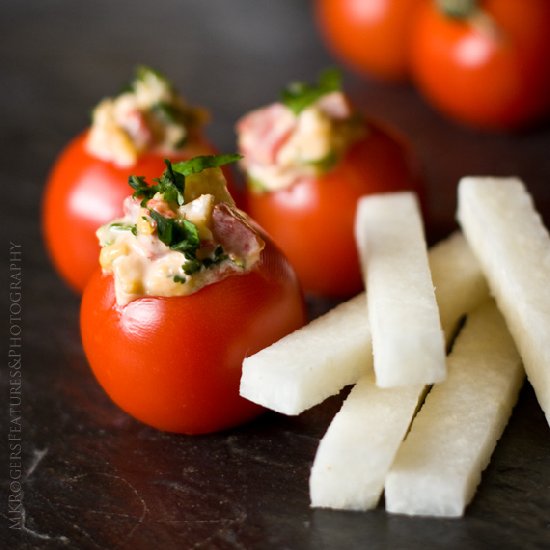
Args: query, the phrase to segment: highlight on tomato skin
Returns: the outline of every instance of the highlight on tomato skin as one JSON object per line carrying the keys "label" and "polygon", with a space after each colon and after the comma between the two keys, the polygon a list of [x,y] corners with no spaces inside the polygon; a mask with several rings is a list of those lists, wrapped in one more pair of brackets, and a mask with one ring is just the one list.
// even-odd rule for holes
{"label": "highlight on tomato skin", "polygon": [[95,108],[92,126],[70,141],[57,158],[47,180],[42,203],[42,228],[45,244],[56,271],[73,290],[80,293],[96,267],[99,250],[95,233],[99,226],[122,213],[122,199],[128,194],[128,177],[132,172],[150,179],[159,175],[164,167],[164,160],[181,161],[200,154],[214,154],[214,148],[205,138],[202,131],[207,116],[205,110],[187,105],[162,75],[148,68],[140,67],[129,91],[103,101]]}
{"label": "highlight on tomato skin", "polygon": [[519,130],[536,123],[550,114],[550,72],[547,65],[550,52],[548,33],[550,26],[550,3],[546,0],[527,0],[520,2],[509,0],[491,0],[463,2],[440,0],[424,4],[415,20],[411,43],[411,69],[414,81],[427,100],[437,109],[456,122],[481,130],[498,131]]}
{"label": "highlight on tomato skin", "polygon": [[95,377],[115,404],[137,419],[160,430],[188,434],[209,433],[237,426],[259,415],[263,409],[238,395],[243,359],[304,325],[306,318],[304,302],[298,279],[286,258],[258,226],[237,209],[225,187],[219,164],[210,168],[224,156],[198,157],[184,163],[171,164],[153,187],[141,177],[130,178],[135,195],[124,200],[124,217],[105,224],[98,232],[102,247],[100,259],[102,269],[97,269],[84,290],[81,308],[81,332],[84,351]]}
{"label": "highlight on tomato skin", "polygon": [[246,114],[237,124],[240,150],[244,157],[241,162],[248,180],[247,197],[248,212],[270,235],[287,256],[294,267],[306,293],[340,299],[350,297],[362,290],[363,284],[357,252],[354,230],[357,201],[364,194],[408,190],[417,191],[422,202],[424,198],[423,187],[409,146],[380,125],[369,120],[352,106],[343,92],[338,77],[322,75],[318,85],[296,84],[284,93],[281,101]]}
{"label": "highlight on tomato skin", "polygon": [[315,0],[313,5],[315,18],[322,35],[328,47],[336,56],[357,73],[387,81],[406,81],[409,77],[409,43],[413,20],[417,10],[425,0]]}

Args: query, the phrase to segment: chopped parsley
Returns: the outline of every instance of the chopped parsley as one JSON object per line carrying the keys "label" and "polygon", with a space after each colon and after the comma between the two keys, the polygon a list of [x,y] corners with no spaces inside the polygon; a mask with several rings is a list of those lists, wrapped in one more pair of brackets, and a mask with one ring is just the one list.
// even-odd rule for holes
{"label": "chopped parsley", "polygon": [[208,257],[203,260],[203,265],[207,268],[220,263],[227,259],[229,257],[224,251],[222,247],[219,244],[214,251],[213,257]]}
{"label": "chopped parsley", "polygon": [[184,177],[194,174],[199,173],[205,169],[219,167],[236,162],[242,158],[242,155],[238,154],[223,154],[219,155],[205,155],[197,156],[189,160],[176,163],[172,165],[173,170]]}
{"label": "chopped parsley", "polygon": [[319,77],[318,83],[313,85],[302,82],[294,82],[289,84],[281,93],[281,101],[287,107],[296,115],[317,101],[319,98],[332,92],[341,90],[342,84],[342,79],[341,74],[337,69],[331,68],[322,72]]}
{"label": "chopped parsley", "polygon": [[154,210],[149,208],[149,213],[151,217],[156,223],[158,236],[160,241],[170,248],[185,253],[194,253],[200,244],[197,227],[191,221],[184,219],[178,219],[166,218]]}
{"label": "chopped parsley", "polygon": [[[188,161],[173,163],[165,159],[166,168],[161,177],[153,180],[155,184],[149,185],[144,176],[129,176],[129,184],[134,191],[133,197],[141,200],[141,206],[148,209],[149,216],[155,222],[157,234],[160,241],[171,249],[182,253],[187,261],[182,266],[183,272],[188,276],[200,271],[203,267],[208,268],[219,263],[228,258],[221,246],[216,247],[211,256],[201,260],[197,258],[197,252],[201,245],[197,226],[185,218],[167,218],[152,208],[147,208],[148,202],[159,192],[167,203],[180,206],[185,203],[185,178],[209,168],[219,167],[239,160],[242,156],[234,153],[223,155],[208,155],[195,157]],[[136,227],[118,222],[114,223],[122,229],[127,229],[136,234]],[[173,278],[174,282],[185,283],[186,278],[176,274]]]}
{"label": "chopped parsley", "polygon": [[129,180],[129,185],[134,189],[133,198],[141,198],[141,205],[146,207],[146,203],[157,193],[162,194],[167,202],[172,203],[176,203],[181,206],[184,202],[185,177],[178,173],[174,172],[172,165],[169,160],[164,160],[167,167],[160,178],[155,178],[156,185],[149,185],[143,176],[130,175]]}
{"label": "chopped parsley", "polygon": [[167,160],[165,160],[166,167],[167,167],[160,178],[153,180],[157,182],[156,191],[162,194],[167,202],[172,203],[176,203],[180,206],[184,204],[185,177],[182,175],[174,171],[171,163]]}
{"label": "chopped parsley", "polygon": [[133,80],[125,84],[119,91],[117,95],[121,95],[127,93],[134,93],[136,90],[136,82],[145,82],[152,77],[164,83],[169,90],[173,90],[173,86],[166,76],[156,70],[144,65],[136,66],[135,72],[135,76]]}
{"label": "chopped parsley", "polygon": [[161,101],[152,106],[151,111],[160,118],[169,123],[176,124],[181,123],[180,117],[182,112],[172,105],[165,101]]}
{"label": "chopped parsley", "polygon": [[242,156],[238,154],[223,154],[221,155],[208,155],[198,156],[186,161],[175,163],[171,163],[169,160],[165,159],[166,168],[161,177],[154,179],[156,185],[150,185],[146,182],[145,177],[132,175],[129,177],[128,184],[134,189],[133,198],[142,198],[141,203],[143,207],[157,193],[162,194],[167,202],[172,203],[176,203],[180,206],[184,204],[185,181],[185,177],[190,175],[199,173],[205,169],[223,166],[240,160]]}
{"label": "chopped parsley", "polygon": [[[197,259],[193,253],[187,252],[184,253],[187,261],[181,267],[186,276],[190,276],[204,268],[207,269],[212,267],[220,263],[229,257],[224,251],[222,247],[218,245],[213,252],[211,257],[207,257],[201,260]],[[174,282],[183,284],[187,282],[187,277],[177,274],[172,277]]]}
{"label": "chopped parsley", "polygon": [[186,275],[191,275],[199,271],[204,264],[200,261],[193,255],[186,251],[185,255],[187,262],[181,267]]}
{"label": "chopped parsley", "polygon": [[112,222],[109,226],[109,227],[117,230],[126,231],[131,231],[132,235],[137,235],[137,226],[134,224],[130,224],[122,222]]}

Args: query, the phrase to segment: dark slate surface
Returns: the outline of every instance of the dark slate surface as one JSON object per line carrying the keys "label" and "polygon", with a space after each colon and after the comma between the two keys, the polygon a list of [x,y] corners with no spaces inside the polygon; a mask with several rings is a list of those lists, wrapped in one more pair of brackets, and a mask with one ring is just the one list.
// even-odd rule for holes
{"label": "dark slate surface", "polygon": [[[190,100],[210,107],[214,118],[209,137],[224,151],[235,150],[233,124],[244,111],[271,101],[281,86],[291,79],[313,79],[321,68],[332,62],[315,31],[308,2],[293,0],[169,0],[145,1],[3,0],[0,21],[0,179],[4,195],[2,262],[2,347],[7,350],[9,240],[23,245],[22,449],[20,467],[16,456],[9,459],[9,370],[4,351],[0,421],[0,548],[76,548],[80,549],[219,548],[322,549],[345,548],[550,548],[550,430],[527,384],[475,498],[462,520],[412,519],[385,514],[382,504],[371,513],[348,513],[309,509],[307,476],[319,440],[342,401],[338,396],[294,419],[270,413],[250,425],[222,434],[194,438],[164,434],[142,426],[115,408],[97,386],[83,358],[78,329],[78,298],[65,288],[52,271],[42,247],[39,230],[39,203],[48,168],[63,144],[86,125],[90,107],[124,83],[137,63],[148,63],[166,72]],[[522,136],[482,135],[453,126],[429,109],[409,86],[381,86],[346,73],[346,83],[354,99],[371,113],[388,121],[412,140],[425,171],[434,223],[429,227],[431,241],[453,229],[456,179],[467,173],[518,174],[526,180],[546,220],[550,220],[550,131],[547,125]],[[9,496],[19,487],[8,484],[20,468],[24,496],[20,511],[24,516],[24,530],[9,529]],[[319,312],[327,305],[315,303],[311,311]]]}

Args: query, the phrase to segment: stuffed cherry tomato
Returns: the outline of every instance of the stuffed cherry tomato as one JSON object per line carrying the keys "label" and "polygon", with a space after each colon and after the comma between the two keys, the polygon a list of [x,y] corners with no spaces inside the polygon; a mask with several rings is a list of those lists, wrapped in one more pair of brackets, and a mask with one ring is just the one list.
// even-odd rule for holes
{"label": "stuffed cherry tomato", "polygon": [[460,2],[453,0],[439,0],[427,3],[417,16],[412,37],[411,52],[412,74],[419,88],[434,106],[457,121],[479,128],[492,130],[515,129],[535,121],[550,111],[550,73],[548,66],[550,47],[548,32],[550,25],[550,2],[546,0],[487,0]]}
{"label": "stuffed cherry tomato", "polygon": [[101,269],[92,276],[83,294],[81,313],[81,327],[84,350],[96,378],[115,403],[139,420],[161,430],[190,434],[213,432],[237,425],[258,415],[263,409],[239,396],[239,386],[243,359],[303,325],[305,321],[304,303],[297,277],[282,253],[246,214],[236,209],[218,165],[228,160],[221,157],[198,157],[187,162],[170,165],[156,185],[150,185],[142,178],[131,178],[134,195],[124,201],[124,216],[101,227],[97,233],[102,246],[100,257]]}
{"label": "stuffed cherry tomato", "polygon": [[419,5],[426,0],[315,0],[315,5],[318,24],[327,43],[337,56],[358,72],[386,80],[405,80],[409,73],[409,43],[412,21]]}
{"label": "stuffed cherry tomato", "polygon": [[407,147],[376,124],[368,121],[351,107],[345,95],[341,92],[339,79],[334,73],[325,73],[317,86],[293,85],[283,93],[282,102],[251,112],[239,121],[237,127],[240,149],[244,156],[242,163],[247,175],[247,207],[250,214],[272,237],[283,250],[295,268],[306,292],[338,298],[348,297],[360,291],[363,285],[356,248],[354,229],[357,199],[365,194],[403,190],[420,190]]}
{"label": "stuffed cherry tomato", "polygon": [[213,153],[212,147],[204,140],[201,128],[207,116],[203,110],[187,105],[165,78],[149,68],[139,68],[136,78],[128,90],[113,98],[105,99],[94,109],[91,128],[70,142],[55,163],[46,187],[43,208],[43,228],[46,244],[57,271],[75,290],[82,291],[87,280],[96,267],[99,250],[95,233],[99,226],[122,213],[121,206],[128,189],[128,176],[131,172],[151,179],[163,171],[165,157],[174,161],[187,159],[198,154]]}

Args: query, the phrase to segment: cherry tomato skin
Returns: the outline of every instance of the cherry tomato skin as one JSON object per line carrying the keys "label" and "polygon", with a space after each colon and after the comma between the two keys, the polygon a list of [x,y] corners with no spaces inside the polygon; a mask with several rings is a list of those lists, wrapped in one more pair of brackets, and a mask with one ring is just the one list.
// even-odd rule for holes
{"label": "cherry tomato skin", "polygon": [[[95,233],[99,226],[122,215],[122,201],[131,191],[128,183],[129,174],[144,176],[150,181],[161,174],[165,167],[163,156],[150,153],[141,155],[135,165],[130,167],[120,167],[110,162],[103,161],[89,154],[85,149],[86,132],[72,140],[62,152],[55,164],[47,183],[43,203],[42,223],[45,242],[54,265],[61,276],[74,290],[81,293],[88,279],[98,266],[99,246]],[[213,154],[213,148],[204,142],[190,150],[183,150],[181,154],[171,156],[169,160],[176,161],[185,160],[197,154]]]}
{"label": "cherry tomato skin", "polygon": [[370,124],[366,135],[351,146],[340,162],[324,175],[303,180],[286,189],[261,193],[249,191],[247,195],[248,212],[271,236],[284,252],[294,267],[306,293],[336,298],[347,298],[361,291],[363,286],[355,240],[355,215],[358,198],[366,194],[408,190],[415,190],[421,195],[421,188],[408,151],[405,145],[374,124]]}
{"label": "cherry tomato skin", "polygon": [[160,430],[189,434],[205,433],[222,430],[246,422],[262,412],[261,407],[239,396],[239,386],[243,359],[303,325],[305,321],[305,311],[300,287],[290,264],[273,244],[267,239],[260,266],[247,274],[230,276],[185,297],[145,297],[120,307],[115,302],[113,277],[96,271],[84,291],[81,310],[81,326],[83,346],[90,365],[97,379],[114,402],[137,419]]}
{"label": "cherry tomato skin", "polygon": [[426,4],[416,18],[411,45],[411,62],[413,77],[420,90],[435,107],[458,122],[485,130],[502,130],[515,129],[531,123],[550,111],[550,72],[548,68],[550,45],[547,35],[550,24],[550,3],[546,0],[486,0],[479,4],[492,21],[492,28],[466,21],[457,20],[445,15],[433,2]]}
{"label": "cherry tomato skin", "polygon": [[416,9],[425,0],[316,0],[315,5],[318,25],[330,49],[342,60],[359,73],[373,76],[385,80],[394,81],[407,79],[409,72],[409,63],[408,58],[411,23]]}

